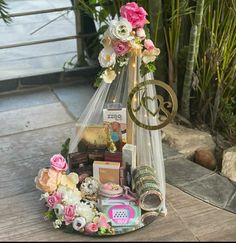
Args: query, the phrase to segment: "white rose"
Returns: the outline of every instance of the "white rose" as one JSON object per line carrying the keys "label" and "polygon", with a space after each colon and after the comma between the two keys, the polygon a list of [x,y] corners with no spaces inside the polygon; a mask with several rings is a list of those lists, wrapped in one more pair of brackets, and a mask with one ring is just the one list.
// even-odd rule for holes
{"label": "white rose", "polygon": [[80,216],[84,218],[85,218],[87,223],[92,222],[95,216],[95,212],[93,207],[91,205],[81,202],[80,203],[76,205],[76,215]]}
{"label": "white rose", "polygon": [[120,18],[120,20],[112,20],[111,22],[108,30],[109,30],[111,38],[119,39],[120,40],[126,42],[131,40],[134,39],[134,36],[131,35],[132,30],[132,26],[128,21],[128,20],[124,18]]}
{"label": "white rose", "polygon": [[114,50],[112,50],[114,49],[110,47],[106,47],[104,48],[103,48],[99,55],[98,59],[101,66],[101,67],[105,68],[110,67],[115,65],[116,61],[116,54]]}
{"label": "white rose", "polygon": [[111,46],[111,35],[108,29],[107,29],[104,34],[101,40],[101,44],[105,47],[107,47]]}
{"label": "white rose", "polygon": [[106,69],[102,74],[100,77],[102,78],[105,83],[112,83],[112,81],[116,78],[116,74],[114,70],[112,70]]}
{"label": "white rose", "polygon": [[68,205],[75,205],[79,203],[82,198],[81,195],[81,193],[77,188],[73,190],[67,187],[63,186],[59,186],[58,191],[57,189],[58,193],[61,193],[63,198],[63,202]]}

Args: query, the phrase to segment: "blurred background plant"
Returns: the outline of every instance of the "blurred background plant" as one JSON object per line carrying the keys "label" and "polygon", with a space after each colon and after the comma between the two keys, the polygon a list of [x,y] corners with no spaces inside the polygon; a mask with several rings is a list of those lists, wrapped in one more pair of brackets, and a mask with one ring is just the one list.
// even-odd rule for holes
{"label": "blurred background plant", "polygon": [[5,23],[9,23],[11,21],[11,17],[10,19],[8,12],[8,8],[5,0],[0,0],[0,19],[2,19]]}
{"label": "blurred background plant", "polygon": [[222,130],[235,137],[236,125],[236,34],[236,2],[233,0],[222,1],[212,0],[208,0],[206,3],[203,19],[203,23],[199,48],[199,54],[197,58],[197,63],[196,74],[198,79],[196,92],[194,92],[194,99],[197,106],[193,116],[208,124],[212,130]]}

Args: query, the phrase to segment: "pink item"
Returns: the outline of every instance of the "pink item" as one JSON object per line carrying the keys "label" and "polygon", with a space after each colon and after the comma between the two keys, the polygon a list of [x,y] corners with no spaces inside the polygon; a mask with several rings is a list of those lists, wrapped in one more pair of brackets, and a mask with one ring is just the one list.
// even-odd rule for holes
{"label": "pink item", "polygon": [[98,228],[105,228],[109,229],[110,227],[109,223],[108,225],[108,220],[106,216],[105,215],[101,215],[99,218],[98,223]]}
{"label": "pink item", "polygon": [[123,196],[130,201],[132,201],[136,203],[137,205],[138,203],[138,199],[137,194],[132,192],[128,186],[123,186],[124,192]]}
{"label": "pink item", "polygon": [[126,54],[129,51],[130,47],[128,42],[123,42],[119,40],[114,40],[113,42],[112,40],[112,45],[115,52],[118,56],[122,56]]}
{"label": "pink item", "polygon": [[85,232],[90,233],[94,233],[98,231],[98,227],[96,223],[89,223],[87,224],[86,224],[85,228]]}
{"label": "pink item", "polygon": [[50,208],[54,208],[55,205],[61,202],[62,198],[62,195],[61,194],[56,192],[57,193],[55,193],[47,198],[47,203]]}
{"label": "pink item", "polygon": [[117,197],[122,195],[123,193],[123,188],[120,186],[116,184],[110,183],[107,183],[103,184],[100,188],[100,194],[106,197]]}
{"label": "pink item", "polygon": [[65,206],[64,211],[64,216],[65,224],[68,225],[73,222],[73,221],[75,217],[75,206],[69,205],[71,206]]}
{"label": "pink item", "polygon": [[136,34],[139,38],[144,39],[146,36],[145,30],[142,28],[137,28],[136,33]]}
{"label": "pink item", "polygon": [[155,47],[153,42],[151,41],[153,40],[147,39],[144,41],[144,46],[148,51],[149,49],[149,51],[154,49]]}
{"label": "pink item", "polygon": [[68,165],[64,157],[60,154],[55,154],[50,160],[51,164],[51,168],[52,168],[57,171],[66,171],[68,169]]}
{"label": "pink item", "polygon": [[135,217],[135,212],[133,208],[131,206],[127,205],[117,205],[113,206],[109,209],[108,214],[109,217],[115,224],[120,225],[126,225],[130,223],[130,221],[134,219]]}
{"label": "pink item", "polygon": [[133,28],[143,28],[144,24],[145,26],[147,13],[142,7],[138,7],[137,3],[133,2],[130,2],[125,5],[123,5],[120,9],[120,13],[122,17],[127,19],[131,24]]}

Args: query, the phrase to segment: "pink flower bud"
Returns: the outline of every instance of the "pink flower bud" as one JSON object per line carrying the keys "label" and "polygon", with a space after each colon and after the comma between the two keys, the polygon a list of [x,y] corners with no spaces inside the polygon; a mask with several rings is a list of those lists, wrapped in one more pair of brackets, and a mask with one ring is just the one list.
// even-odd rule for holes
{"label": "pink flower bud", "polygon": [[144,39],[146,36],[145,30],[143,28],[139,28],[136,30],[136,34],[139,38]]}
{"label": "pink flower bud", "polygon": [[147,50],[151,50],[155,48],[154,43],[151,41],[153,40],[147,39],[144,41],[144,46]]}
{"label": "pink flower bud", "polygon": [[96,223],[89,223],[87,224],[86,224],[85,228],[85,232],[90,233],[94,233],[98,231],[98,227]]}

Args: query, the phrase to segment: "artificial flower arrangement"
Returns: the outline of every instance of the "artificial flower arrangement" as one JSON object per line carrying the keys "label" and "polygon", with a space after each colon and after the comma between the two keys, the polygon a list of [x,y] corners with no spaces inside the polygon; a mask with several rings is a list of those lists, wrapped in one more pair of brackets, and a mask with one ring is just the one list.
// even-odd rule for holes
{"label": "artificial flower arrangement", "polygon": [[145,29],[145,25],[149,23],[147,19],[146,20],[147,13],[144,8],[140,7],[134,2],[130,2],[120,8],[120,16],[119,20],[112,20],[108,28],[105,32],[101,41],[101,43],[104,47],[101,51],[98,58],[100,64],[103,69],[98,78],[100,81],[102,80],[107,83],[111,83],[116,77],[122,67],[128,64],[129,57],[133,55],[137,56],[141,58],[141,64],[140,69],[141,77],[148,73],[156,71],[155,63],[154,63],[157,57],[160,53],[160,49],[155,47],[151,39],[147,38],[148,33]]}
{"label": "artificial flower arrangement", "polygon": [[[70,145],[68,139],[63,146],[62,153],[64,157],[60,154],[55,154],[50,160],[50,167],[41,169],[35,179],[36,188],[43,192],[41,196],[41,200],[45,200],[45,204],[48,208],[44,218],[52,220],[54,228],[65,228],[66,230],[86,233],[91,235],[113,235],[119,232],[124,232],[139,228],[143,226],[142,218],[145,214],[141,215],[143,212],[148,211],[148,207],[141,207],[139,201],[138,195],[130,190],[131,184],[130,182],[129,187],[109,182],[102,184],[96,179],[88,174],[78,175],[82,170],[77,170],[78,174],[70,171],[66,158],[67,158],[66,147]],[[140,72],[143,77],[146,73],[155,71],[155,61],[160,52],[154,45],[152,41],[145,37],[148,35],[144,27],[148,22],[146,18],[147,14],[145,10],[134,2],[130,2],[120,8],[120,20],[112,20],[101,41],[104,47],[100,53],[98,59],[103,69],[99,79],[107,83],[111,83],[119,73],[122,67],[128,64],[129,58],[132,56],[140,57],[141,61]],[[123,205],[113,205],[113,198],[120,197],[121,195],[122,199],[115,199]],[[158,182],[152,181],[152,185],[158,188]],[[117,215],[118,219],[114,218],[111,212]],[[103,209],[99,208],[102,204],[106,206]],[[159,206],[155,210],[155,212],[151,212],[157,214]],[[131,150],[133,158],[135,156],[132,149]],[[83,162],[85,158],[80,158]],[[149,176],[154,178],[154,174]],[[68,161],[71,161],[68,155]],[[144,192],[147,193],[146,187]],[[144,171],[147,171],[145,166]],[[153,221],[153,215],[151,217]]]}
{"label": "artificial flower arrangement", "polygon": [[41,196],[41,200],[45,200],[48,210],[45,214],[45,219],[54,220],[53,225],[55,229],[63,227],[70,228],[75,231],[91,234],[97,234],[101,235],[114,233],[112,228],[108,221],[108,218],[102,213],[97,210],[93,201],[87,200],[86,193],[89,194],[94,193],[93,189],[99,188],[94,179],[88,180],[80,186],[82,186],[81,191],[77,188],[80,179],[76,173],[67,173],[68,169],[68,165],[64,157],[60,154],[55,154],[50,160],[51,164],[50,168],[44,168],[40,170],[37,177],[35,178],[36,188],[43,192]]}

